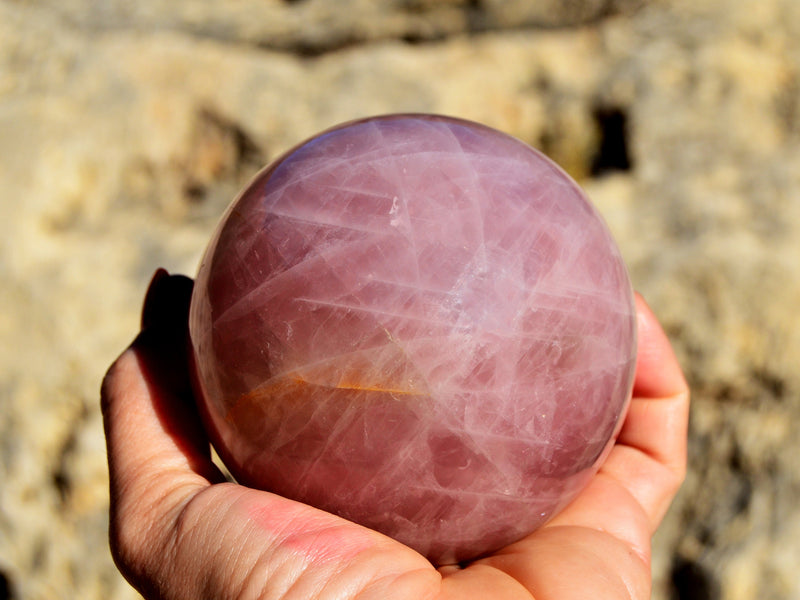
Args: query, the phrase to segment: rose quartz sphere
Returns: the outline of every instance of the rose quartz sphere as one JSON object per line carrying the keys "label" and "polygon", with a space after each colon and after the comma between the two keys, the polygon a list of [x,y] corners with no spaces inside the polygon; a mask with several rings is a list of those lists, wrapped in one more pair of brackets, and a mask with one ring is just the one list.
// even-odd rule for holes
{"label": "rose quartz sphere", "polygon": [[605,225],[576,184],[550,160],[518,140],[479,124],[439,116],[395,115],[362,120],[331,129],[294,148],[260,173],[228,210],[206,252],[196,280],[189,319],[197,397],[210,435],[221,457],[239,482],[307,503],[389,535],[440,564],[470,560],[520,539],[547,521],[575,497],[593,476],[613,443],[630,395],[637,348],[632,288],[620,254]]}

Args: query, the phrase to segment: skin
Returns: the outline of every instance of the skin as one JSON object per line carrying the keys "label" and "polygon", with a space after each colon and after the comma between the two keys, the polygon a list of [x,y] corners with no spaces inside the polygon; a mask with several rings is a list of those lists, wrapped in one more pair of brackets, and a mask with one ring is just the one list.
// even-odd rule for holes
{"label": "skin", "polygon": [[685,476],[689,390],[665,333],[642,298],[637,296],[639,351],[632,402],[617,441],[604,466],[577,499],[543,528],[488,557],[464,566],[433,567],[424,557],[390,538],[303,504],[228,482],[210,460],[208,441],[196,411],[190,387],[184,342],[192,280],[158,271],[145,298],[141,332],[109,369],[102,386],[102,403],[110,473],[110,541],[113,557],[127,580],[147,598],[430,600],[465,599],[529,600],[646,599],[650,597],[650,540]]}

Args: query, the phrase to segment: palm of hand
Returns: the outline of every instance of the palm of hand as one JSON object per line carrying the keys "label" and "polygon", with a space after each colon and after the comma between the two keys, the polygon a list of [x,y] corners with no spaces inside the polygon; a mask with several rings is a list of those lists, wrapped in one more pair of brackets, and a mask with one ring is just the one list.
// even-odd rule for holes
{"label": "palm of hand", "polygon": [[453,566],[436,569],[420,554],[387,537],[311,507],[270,494],[226,482],[208,456],[208,442],[192,405],[182,344],[191,280],[163,275],[155,279],[145,303],[142,333],[110,369],[102,390],[111,479],[111,543],[116,562],[128,579],[148,598],[295,598],[424,599],[475,598],[561,600],[573,598],[648,598],[650,589],[650,539],[684,477],[689,393],[666,337],[642,299],[637,297],[639,320],[639,357],[632,403],[615,447],[596,477],[574,502],[546,526],[514,544],[462,568]]}

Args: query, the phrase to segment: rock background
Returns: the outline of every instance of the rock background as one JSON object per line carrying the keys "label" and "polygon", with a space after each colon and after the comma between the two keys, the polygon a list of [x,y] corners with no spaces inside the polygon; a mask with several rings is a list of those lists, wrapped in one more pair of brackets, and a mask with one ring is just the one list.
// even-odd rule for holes
{"label": "rock background", "polygon": [[484,122],[540,147],[576,177],[604,213],[629,263],[636,287],[648,298],[673,339],[694,390],[690,475],[655,542],[655,600],[800,599],[800,435],[800,219],[800,1],[786,0],[248,0],[231,1],[0,0],[0,367],[0,599],[136,598],[117,573],[107,550],[107,475],[97,391],[105,369],[136,332],[141,297],[155,267],[192,274],[215,222],[229,201],[260,165],[316,131],[350,118],[392,111],[443,112]]}

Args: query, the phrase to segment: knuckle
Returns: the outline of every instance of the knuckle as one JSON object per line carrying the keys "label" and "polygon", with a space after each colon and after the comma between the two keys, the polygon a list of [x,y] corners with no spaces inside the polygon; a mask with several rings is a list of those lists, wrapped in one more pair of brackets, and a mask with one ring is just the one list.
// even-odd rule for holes
{"label": "knuckle", "polygon": [[112,518],[109,531],[109,543],[112,557],[118,569],[129,579],[133,576],[139,575],[143,560],[146,555],[143,542],[144,538],[140,529],[124,519],[118,518]]}
{"label": "knuckle", "polygon": [[151,580],[163,566],[164,553],[162,548],[163,540],[158,531],[159,523],[149,512],[139,504],[135,505],[126,502],[113,508],[109,525],[109,544],[112,557],[117,567],[124,576],[138,587],[142,582]]}
{"label": "knuckle", "polygon": [[124,370],[129,359],[129,350],[126,350],[112,363],[106,372],[102,380],[100,388],[100,399],[102,414],[106,416],[113,399],[117,394],[120,380],[124,375]]}
{"label": "knuckle", "polygon": [[665,482],[671,496],[676,495],[684,483],[686,476],[686,465],[684,461],[668,466],[665,477]]}

